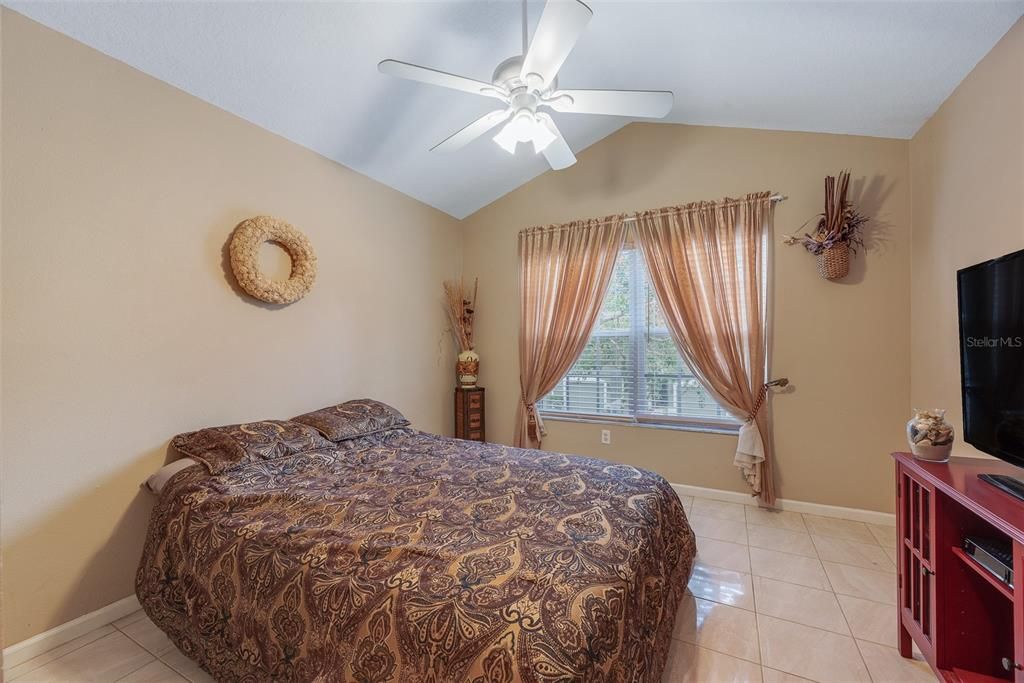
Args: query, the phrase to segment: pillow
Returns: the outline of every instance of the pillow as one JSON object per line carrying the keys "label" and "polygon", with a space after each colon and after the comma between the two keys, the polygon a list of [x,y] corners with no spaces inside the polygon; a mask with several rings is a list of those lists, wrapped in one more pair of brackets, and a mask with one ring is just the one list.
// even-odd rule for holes
{"label": "pillow", "polygon": [[371,399],[357,399],[292,418],[292,421],[312,426],[331,441],[338,442],[395,428],[405,427],[411,424],[400,412],[388,405]]}
{"label": "pillow", "polygon": [[322,437],[310,426],[288,421],[266,420],[257,422],[208,428],[175,436],[171,443],[178,451],[205,465],[212,474],[218,474],[238,465],[256,461],[276,458],[321,448],[329,448],[334,445]]}
{"label": "pillow", "polygon": [[177,460],[165,465],[158,470],[147,479],[144,484],[154,494],[159,495],[164,487],[174,474],[188,467],[199,464],[191,458],[186,457]]}

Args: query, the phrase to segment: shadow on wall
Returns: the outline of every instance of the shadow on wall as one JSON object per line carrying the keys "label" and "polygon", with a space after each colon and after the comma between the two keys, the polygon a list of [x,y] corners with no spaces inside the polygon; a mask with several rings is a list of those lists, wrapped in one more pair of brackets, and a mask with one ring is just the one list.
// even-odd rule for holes
{"label": "shadow on wall", "polygon": [[[773,478],[776,494],[781,497],[781,493],[784,489],[786,483],[785,474],[778,465],[778,444],[775,435],[774,420],[775,422],[775,402],[781,396],[786,401],[786,397],[797,392],[797,386],[791,379],[785,387],[777,387],[770,389],[771,397],[768,405],[771,412],[770,421],[772,425],[770,429],[771,433],[768,438],[770,439],[774,456],[769,464],[772,470]],[[777,373],[774,377],[778,377]]]}
{"label": "shadow on wall", "polygon": [[[673,175],[672,165],[676,163],[679,156],[684,156],[689,148],[689,135],[683,137],[684,143],[668,151],[655,135],[637,135],[631,137],[629,160],[615,154],[613,145],[594,145],[579,152],[577,156],[581,164],[585,161],[588,172],[573,173],[571,169],[553,174],[559,187],[559,194],[566,202],[584,205],[595,200],[602,206],[609,197],[631,197],[638,191],[656,184],[658,180]],[[656,207],[638,206],[621,207],[622,211],[633,211]],[[617,131],[618,135],[632,126],[656,125],[660,124],[633,123]],[[630,160],[643,160],[643,163],[630,163]],[[591,173],[596,168],[600,168],[600,174]]]}
{"label": "shadow on wall", "polygon": [[870,254],[882,254],[889,250],[892,237],[893,223],[880,211],[895,190],[896,182],[887,183],[885,176],[876,175],[870,178],[862,177],[852,181],[850,192],[850,200],[857,211],[870,219],[865,225],[863,234],[864,244],[863,248],[858,248],[856,255],[851,254],[850,270],[847,276],[834,282],[841,285],[852,285],[861,283],[866,276]]}
{"label": "shadow on wall", "polygon": [[[154,448],[114,474],[99,481],[90,483],[72,500],[50,510],[45,518],[10,539],[5,547],[5,570],[13,573],[20,588],[17,594],[5,596],[5,619],[18,619],[18,623],[6,622],[5,632],[17,632],[16,639],[42,632],[133,594],[135,577],[151,512],[157,498],[140,484],[159,467],[159,451],[170,452],[169,445]],[[50,584],[45,567],[60,565],[66,548],[52,540],[64,538],[96,539],[95,529],[101,524],[110,529],[101,546],[81,550],[91,552],[89,559],[67,586]],[[55,591],[61,592],[52,613],[39,613],[32,610],[33,594]],[[69,527],[81,527],[81,533],[69,533]]]}

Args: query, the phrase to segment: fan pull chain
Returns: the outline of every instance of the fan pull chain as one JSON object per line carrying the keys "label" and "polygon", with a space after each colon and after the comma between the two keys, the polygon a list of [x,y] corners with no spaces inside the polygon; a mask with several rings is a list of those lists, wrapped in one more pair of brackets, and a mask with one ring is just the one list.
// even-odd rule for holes
{"label": "fan pull chain", "polygon": [[527,0],[523,0],[522,5],[522,54],[525,59],[528,49],[528,39],[527,16]]}

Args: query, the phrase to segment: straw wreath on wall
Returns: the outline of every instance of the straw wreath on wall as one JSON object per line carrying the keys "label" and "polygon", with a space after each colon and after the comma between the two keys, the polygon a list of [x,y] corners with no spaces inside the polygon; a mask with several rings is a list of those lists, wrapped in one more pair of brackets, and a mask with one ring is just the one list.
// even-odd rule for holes
{"label": "straw wreath on wall", "polygon": [[[283,220],[268,216],[256,216],[240,223],[233,233],[229,247],[231,267],[240,287],[252,297],[272,304],[287,304],[299,300],[311,290],[317,274],[317,259],[310,242],[304,234]],[[266,278],[261,272],[259,266],[259,249],[265,242],[274,242],[282,246],[289,254],[292,263],[290,277],[284,281],[276,281]]]}

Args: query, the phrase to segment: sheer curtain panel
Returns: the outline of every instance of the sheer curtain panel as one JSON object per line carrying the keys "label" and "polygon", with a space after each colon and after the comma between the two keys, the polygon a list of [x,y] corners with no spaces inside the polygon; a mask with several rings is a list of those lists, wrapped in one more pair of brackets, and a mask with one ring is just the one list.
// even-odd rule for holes
{"label": "sheer curtain panel", "polygon": [[564,225],[524,230],[519,234],[520,297],[520,322],[519,343],[521,399],[517,409],[514,442],[516,446],[540,448],[544,434],[543,423],[536,409],[536,402],[553,389],[580,355],[587,342],[599,314],[613,269],[624,239],[624,215],[597,220],[576,221]]}
{"label": "sheer curtain panel", "polygon": [[763,399],[766,387],[769,335],[768,331],[767,262],[773,215],[771,192],[749,194],[745,199],[704,202],[639,213],[636,218],[637,241],[644,256],[651,280],[673,340],[696,377],[724,408],[744,423],[741,427],[734,461],[755,494],[767,505],[775,505],[770,408]]}

